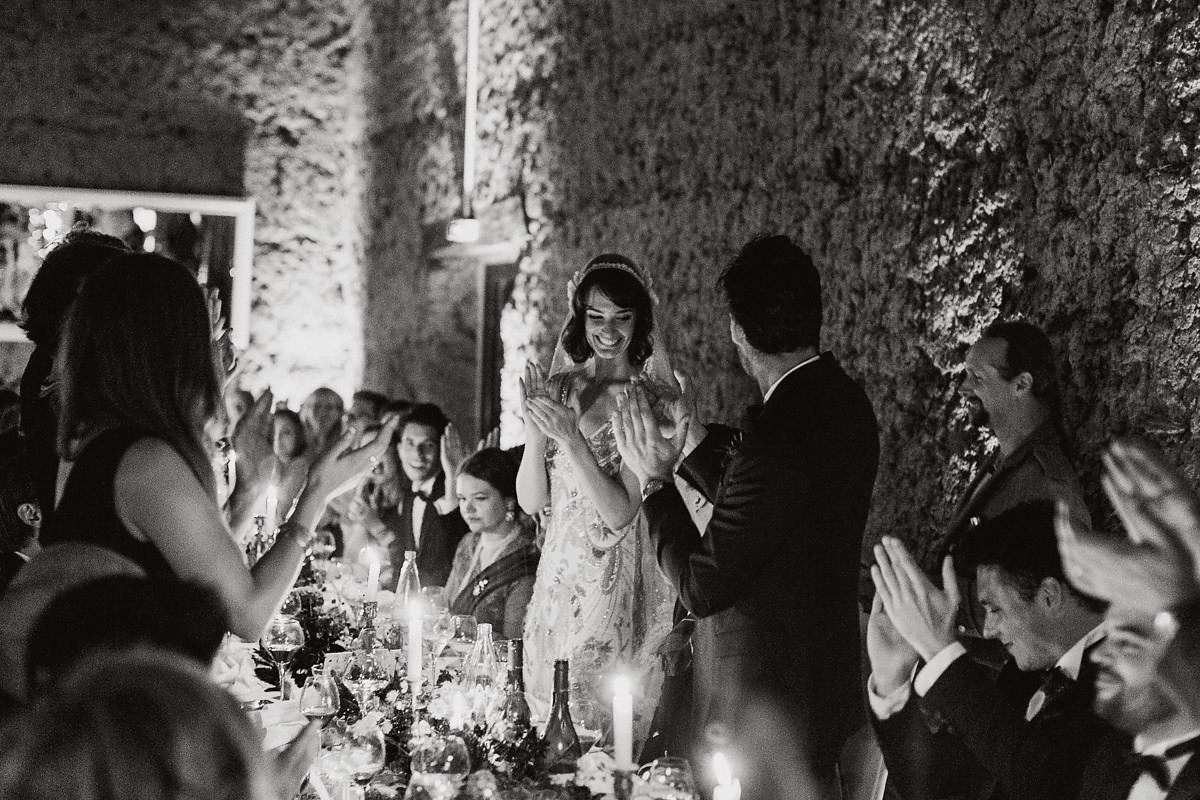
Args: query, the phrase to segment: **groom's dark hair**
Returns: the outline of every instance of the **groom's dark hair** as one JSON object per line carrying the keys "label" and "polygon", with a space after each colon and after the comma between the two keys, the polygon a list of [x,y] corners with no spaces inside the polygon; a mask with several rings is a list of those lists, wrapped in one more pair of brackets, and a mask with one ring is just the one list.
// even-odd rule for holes
{"label": "groom's dark hair", "polygon": [[718,285],[724,292],[732,317],[743,330],[750,345],[758,351],[769,354],[790,353],[803,347],[819,345],[822,310],[820,277],[809,255],[785,235],[758,236],[746,244],[718,279]]}

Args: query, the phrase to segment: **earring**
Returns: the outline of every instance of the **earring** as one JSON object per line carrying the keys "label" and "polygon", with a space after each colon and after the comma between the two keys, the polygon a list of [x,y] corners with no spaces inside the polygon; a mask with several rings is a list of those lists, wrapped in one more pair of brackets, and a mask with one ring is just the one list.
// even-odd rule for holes
{"label": "earring", "polygon": [[515,519],[515,511],[510,508],[506,513],[505,518],[507,522],[513,522]]}

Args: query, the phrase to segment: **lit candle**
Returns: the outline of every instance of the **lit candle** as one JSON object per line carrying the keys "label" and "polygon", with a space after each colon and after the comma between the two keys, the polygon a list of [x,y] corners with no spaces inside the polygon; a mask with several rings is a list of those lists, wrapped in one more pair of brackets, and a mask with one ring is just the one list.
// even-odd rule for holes
{"label": "lit candle", "polygon": [[718,752],[713,755],[713,770],[717,783],[714,787],[712,796],[713,800],[740,800],[741,796],[740,780],[733,778],[731,769],[727,759],[723,753]]}
{"label": "lit candle", "polygon": [[617,676],[614,681],[613,714],[614,748],[615,765],[617,769],[629,770],[634,768],[632,749],[633,700],[629,679],[625,676]]}
{"label": "lit candle", "polygon": [[366,591],[364,598],[365,602],[375,602],[377,598],[381,565],[378,557],[373,550],[368,550],[369,560],[368,575]]}
{"label": "lit candle", "polygon": [[274,532],[279,522],[277,516],[279,499],[278,494],[278,487],[273,483],[267,488],[265,503],[265,511],[266,531],[270,532]]}
{"label": "lit candle", "polygon": [[408,607],[408,657],[407,670],[414,701],[420,690],[422,682],[422,640],[422,611],[419,599],[414,598],[410,600]]}

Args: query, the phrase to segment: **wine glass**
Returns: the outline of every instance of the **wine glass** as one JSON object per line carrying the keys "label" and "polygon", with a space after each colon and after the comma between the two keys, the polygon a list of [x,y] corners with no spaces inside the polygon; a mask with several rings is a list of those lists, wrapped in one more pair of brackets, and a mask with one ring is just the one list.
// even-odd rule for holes
{"label": "wine glass", "polygon": [[422,738],[413,751],[411,764],[412,772],[406,799],[425,798],[429,800],[451,800],[458,795],[464,781],[470,772],[470,756],[463,739],[455,734],[444,735],[434,735]]}
{"label": "wine glass", "polygon": [[431,612],[432,623],[430,627],[431,636],[435,642],[433,655],[436,669],[437,660],[448,645],[455,632],[455,622],[448,609],[444,608]]}
{"label": "wine glass", "polygon": [[577,685],[572,688],[568,702],[568,708],[580,743],[581,751],[585,753],[589,751],[602,734],[604,723],[603,716],[596,703],[585,695],[581,687]]}
{"label": "wine glass", "polygon": [[322,666],[315,665],[301,692],[300,699],[300,711],[308,720],[319,720],[322,726],[339,711],[340,703],[338,687],[332,675],[326,674]]}
{"label": "wine glass", "polygon": [[341,750],[343,764],[356,783],[358,800],[365,800],[365,788],[372,778],[383,768],[385,759],[385,743],[382,731],[376,725],[365,725],[361,722],[348,729]]}
{"label": "wine glass", "polygon": [[453,615],[454,632],[448,643],[449,648],[454,655],[460,668],[463,660],[471,651],[477,636],[477,623],[475,617],[471,615]]}
{"label": "wine glass", "polygon": [[689,762],[683,758],[663,756],[638,770],[638,774],[647,784],[648,797],[658,800],[693,800],[696,796],[696,788],[694,776]]}
{"label": "wine glass", "polygon": [[389,684],[391,679],[390,672],[385,661],[385,651],[377,650],[369,652],[364,650],[356,653],[343,678],[345,682],[355,693],[361,710],[365,712],[369,698]]}
{"label": "wine glass", "polygon": [[300,623],[292,616],[276,615],[269,624],[260,641],[263,648],[267,650],[276,666],[279,679],[281,701],[288,698],[286,667],[297,651],[304,645],[305,637]]}

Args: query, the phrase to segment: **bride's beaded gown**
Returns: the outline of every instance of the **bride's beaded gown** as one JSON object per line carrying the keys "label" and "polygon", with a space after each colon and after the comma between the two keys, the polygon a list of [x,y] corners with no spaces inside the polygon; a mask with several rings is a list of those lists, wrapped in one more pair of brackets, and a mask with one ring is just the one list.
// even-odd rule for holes
{"label": "bride's beaded gown", "polygon": [[[551,702],[554,660],[569,659],[573,697],[581,693],[593,701],[608,728],[611,715],[611,679],[618,671],[630,676],[638,688],[635,704],[635,739],[643,740],[658,698],[663,673],[656,648],[670,630],[673,605],[669,587],[657,569],[648,538],[646,525],[640,509],[631,523],[618,531],[608,527],[580,486],[566,455],[548,440],[545,460],[549,477],[551,513],[547,521],[541,559],[525,624],[525,675],[527,692],[536,712],[546,713]],[[622,464],[610,423],[606,422],[586,439],[603,472],[616,477]]]}

